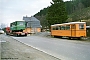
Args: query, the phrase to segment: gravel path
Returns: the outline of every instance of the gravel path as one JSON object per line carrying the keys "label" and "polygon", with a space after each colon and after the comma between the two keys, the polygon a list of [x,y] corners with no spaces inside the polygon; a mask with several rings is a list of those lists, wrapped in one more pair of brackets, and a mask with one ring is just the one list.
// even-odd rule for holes
{"label": "gravel path", "polygon": [[1,60],[60,60],[52,56],[46,54],[31,47],[23,44],[17,41],[9,36],[5,36],[3,33],[1,36],[0,34],[0,49],[1,53],[0,51],[1,57],[0,55]]}

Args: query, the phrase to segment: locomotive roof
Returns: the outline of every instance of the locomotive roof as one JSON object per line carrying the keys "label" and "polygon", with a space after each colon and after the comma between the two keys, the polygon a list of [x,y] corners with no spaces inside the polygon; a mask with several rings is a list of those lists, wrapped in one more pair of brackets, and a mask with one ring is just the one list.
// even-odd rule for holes
{"label": "locomotive roof", "polygon": [[83,23],[83,24],[87,22],[70,22],[68,23],[56,24],[50,26],[52,26],[63,25],[75,24],[82,24]]}
{"label": "locomotive roof", "polygon": [[22,20],[23,21],[15,21],[11,23],[20,22],[26,22]]}

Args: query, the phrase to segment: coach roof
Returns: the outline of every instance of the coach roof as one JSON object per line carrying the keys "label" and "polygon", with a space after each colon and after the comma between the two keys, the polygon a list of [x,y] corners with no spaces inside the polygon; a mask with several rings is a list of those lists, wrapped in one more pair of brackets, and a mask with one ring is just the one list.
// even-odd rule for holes
{"label": "coach roof", "polygon": [[74,24],[83,24],[87,22],[70,22],[68,23],[56,24],[50,26],[56,26],[63,25]]}

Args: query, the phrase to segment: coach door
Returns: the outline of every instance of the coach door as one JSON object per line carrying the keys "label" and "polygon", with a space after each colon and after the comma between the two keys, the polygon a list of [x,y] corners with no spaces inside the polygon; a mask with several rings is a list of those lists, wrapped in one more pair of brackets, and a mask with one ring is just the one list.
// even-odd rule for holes
{"label": "coach door", "polygon": [[76,26],[77,25],[73,24],[71,26],[71,37],[75,37],[76,35]]}

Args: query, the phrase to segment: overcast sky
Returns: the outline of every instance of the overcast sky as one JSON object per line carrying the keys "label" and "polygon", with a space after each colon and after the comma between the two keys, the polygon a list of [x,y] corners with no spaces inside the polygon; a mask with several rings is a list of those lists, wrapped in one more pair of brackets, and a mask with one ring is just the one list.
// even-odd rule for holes
{"label": "overcast sky", "polygon": [[[31,16],[32,16],[38,12],[42,9],[47,7],[50,6],[50,2],[53,0],[0,0],[0,24],[3,23],[4,23],[9,26],[9,23],[14,22],[12,21],[22,20],[23,16],[27,16],[26,15],[30,17]],[[70,1],[68,0],[63,0],[66,1]]]}

